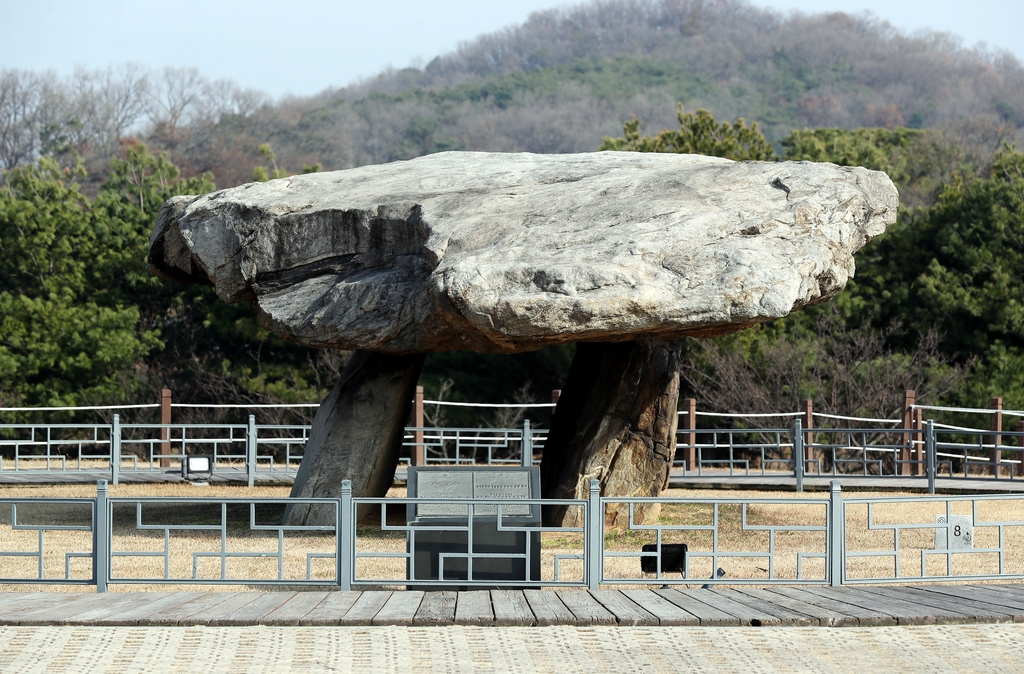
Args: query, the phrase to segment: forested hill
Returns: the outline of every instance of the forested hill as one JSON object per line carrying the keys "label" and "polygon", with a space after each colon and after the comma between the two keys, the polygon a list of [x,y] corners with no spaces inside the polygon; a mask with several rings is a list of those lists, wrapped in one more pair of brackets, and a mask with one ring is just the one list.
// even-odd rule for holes
{"label": "forested hill", "polygon": [[[613,0],[535,14],[523,25],[476,39],[420,68],[386,72],[371,80],[311,97],[276,101],[186,68],[149,72],[132,65],[60,78],[53,74],[0,70],[0,333],[0,406],[63,405],[153,401],[165,385],[183,402],[252,403],[320,401],[340,376],[346,353],[298,348],[266,332],[248,305],[225,305],[205,286],[167,284],[145,273],[146,251],[158,204],[173,196],[312,170],[344,168],[454,149],[551,153],[608,149],[694,152],[741,159],[788,158],[864,166],[886,171],[899,186],[902,206],[898,223],[857,255],[857,276],[834,302],[719,340],[685,342],[683,389],[710,411],[779,411],[810,397],[827,413],[892,418],[904,389],[916,389],[920,400],[973,407],[1001,395],[1008,409],[1024,408],[1024,154],[1008,145],[1024,146],[1024,67],[1012,56],[961,48],[951,37],[934,34],[902,35],[880,20],[843,15],[783,16],[732,0]],[[430,355],[421,378],[429,396],[453,400],[538,402],[563,385],[573,351],[565,345],[509,357],[456,352]],[[452,408],[436,406],[429,423],[516,425],[522,411],[457,417]],[[194,409],[192,419],[216,420]]]}
{"label": "forested hill", "polygon": [[[35,73],[0,72],[0,161],[0,169],[32,160],[44,146],[73,147],[86,157],[97,156],[91,172],[101,171],[122,137],[131,131],[155,149],[167,150],[187,176],[211,170],[222,187],[252,180],[255,165],[294,173],[316,164],[332,169],[397,160],[448,149],[557,153],[595,150],[604,136],[620,134],[623,122],[636,115],[650,133],[674,125],[677,101],[690,110],[707,107],[717,118],[754,120],[775,144],[794,128],[939,127],[957,143],[989,154],[1004,140],[1014,140],[1024,123],[1024,67],[1011,55],[962,48],[953,36],[934,33],[903,35],[881,20],[843,14],[783,15],[735,0],[613,0],[536,13],[522,25],[479,37],[417,69],[392,70],[363,82],[310,97],[272,102],[258,92],[240,91],[228,82],[207,82],[199,72],[173,69],[154,74],[127,67],[110,73],[82,73],[66,81]],[[258,148],[268,142],[277,155],[272,162]],[[20,86],[26,100],[8,94]]]}

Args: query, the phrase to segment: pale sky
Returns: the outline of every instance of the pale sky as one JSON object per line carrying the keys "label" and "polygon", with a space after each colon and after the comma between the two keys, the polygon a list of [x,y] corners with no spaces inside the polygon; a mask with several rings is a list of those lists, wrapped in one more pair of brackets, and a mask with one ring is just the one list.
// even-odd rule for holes
{"label": "pale sky", "polygon": [[[69,73],[77,66],[96,69],[132,61],[151,67],[195,67],[210,79],[227,78],[278,97],[286,94],[307,95],[375,75],[386,67],[422,66],[435,56],[454,50],[460,42],[524,21],[532,11],[575,4],[552,0],[295,0],[291,2],[253,0],[0,0],[3,31],[0,40],[0,67]],[[958,34],[967,47],[984,41],[991,49],[1008,49],[1024,62],[1024,0],[755,0],[752,4],[783,10],[861,12],[867,10],[907,32],[926,28]]]}

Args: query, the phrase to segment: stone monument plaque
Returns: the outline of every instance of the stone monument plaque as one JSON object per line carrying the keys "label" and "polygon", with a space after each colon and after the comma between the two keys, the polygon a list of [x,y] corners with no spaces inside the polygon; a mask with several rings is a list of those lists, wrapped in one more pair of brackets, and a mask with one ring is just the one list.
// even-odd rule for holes
{"label": "stone monument plaque", "polygon": [[[436,471],[417,471],[416,488],[410,487],[410,497],[414,494],[419,497],[430,498],[474,498],[474,476],[471,472],[450,470],[438,470]],[[460,504],[423,504],[416,507],[416,517],[465,517],[468,512],[468,506]],[[409,484],[413,484],[413,478],[410,473]]]}
{"label": "stone monument plaque", "polygon": [[[407,534],[407,550],[413,554],[407,568],[410,581],[453,580],[470,580],[469,560],[472,556],[472,581],[523,581],[540,579],[540,534],[523,529],[540,528],[540,505],[514,504],[518,500],[540,498],[539,467],[409,467],[408,494],[410,498],[465,499],[485,499],[491,502],[482,504],[438,503],[408,504],[407,521],[411,529]],[[468,534],[470,508],[472,508],[472,550]],[[493,501],[510,501],[510,505]]]}
{"label": "stone monument plaque", "polygon": [[948,518],[944,515],[935,515],[936,524],[945,525],[935,529],[935,539],[934,550],[960,550],[973,549],[973,539],[974,529],[972,516],[953,515]]}

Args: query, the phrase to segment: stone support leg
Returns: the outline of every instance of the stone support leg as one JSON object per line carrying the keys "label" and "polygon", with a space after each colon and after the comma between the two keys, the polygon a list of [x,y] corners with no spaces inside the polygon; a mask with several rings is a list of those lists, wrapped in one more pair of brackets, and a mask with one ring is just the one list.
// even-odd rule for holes
{"label": "stone support leg", "polygon": [[[666,486],[676,447],[679,350],[679,342],[646,338],[622,343],[578,343],[568,380],[557,403],[541,466],[543,497],[586,499],[591,478],[599,479],[603,496],[657,496]],[[551,524],[579,525],[580,509],[552,508],[545,518]],[[606,525],[624,527],[628,521],[628,508],[608,509],[605,514]],[[657,509],[635,509],[636,522],[657,518]]]}
{"label": "stone support leg", "polygon": [[[292,497],[340,498],[342,480],[351,479],[353,496],[383,497],[392,485],[400,451],[405,424],[409,416],[413,396],[425,355],[394,356],[356,350],[342,374],[341,380],[324,401],[316,413],[304,455],[291,492]],[[286,519],[289,524],[334,524],[334,509],[296,505],[290,507]]]}

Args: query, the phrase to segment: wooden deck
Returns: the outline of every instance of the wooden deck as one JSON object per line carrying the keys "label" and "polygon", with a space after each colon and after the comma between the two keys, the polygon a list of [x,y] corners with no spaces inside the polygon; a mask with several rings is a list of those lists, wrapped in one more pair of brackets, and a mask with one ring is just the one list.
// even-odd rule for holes
{"label": "wooden deck", "polygon": [[832,588],[815,586],[703,590],[651,589],[605,590],[483,590],[463,592],[444,591],[224,592],[0,593],[0,625],[166,626],[171,625],[385,625],[424,626],[457,624],[487,626],[581,625],[658,626],[860,626],[1024,622],[1024,584],[988,584],[984,585],[869,586]]}

